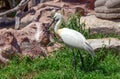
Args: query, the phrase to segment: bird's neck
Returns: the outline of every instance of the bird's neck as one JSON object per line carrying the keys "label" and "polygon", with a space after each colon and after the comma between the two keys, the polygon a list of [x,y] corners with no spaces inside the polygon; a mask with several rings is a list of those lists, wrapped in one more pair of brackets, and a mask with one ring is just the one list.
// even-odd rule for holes
{"label": "bird's neck", "polygon": [[62,19],[63,18],[59,19],[57,23],[55,25],[54,30],[56,34],[57,32],[57,31],[59,28],[61,24],[62,20]]}

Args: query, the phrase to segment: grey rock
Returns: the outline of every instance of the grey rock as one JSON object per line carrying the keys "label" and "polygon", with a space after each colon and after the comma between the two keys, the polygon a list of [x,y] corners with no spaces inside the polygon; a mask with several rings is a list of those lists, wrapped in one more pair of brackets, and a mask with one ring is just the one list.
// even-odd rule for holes
{"label": "grey rock", "polygon": [[[116,38],[89,39],[89,40],[87,40],[91,46],[93,47],[94,50],[100,49],[104,47],[108,48],[108,49],[115,49],[116,48],[117,51],[120,51],[120,40]],[[119,52],[120,53],[120,52]]]}
{"label": "grey rock", "polygon": [[95,10],[96,14],[95,12],[96,17],[106,19],[119,19],[120,17],[120,0],[96,0],[95,5]]}
{"label": "grey rock", "polygon": [[95,3],[95,7],[103,6],[106,2],[108,0],[96,0]]}
{"label": "grey rock", "polygon": [[109,8],[119,8],[120,6],[120,0],[108,0],[107,2],[106,0],[105,6],[107,6]]}
{"label": "grey rock", "polygon": [[116,19],[120,18],[120,13],[95,13],[96,17],[98,17],[104,19]]}
{"label": "grey rock", "polygon": [[120,13],[120,7],[118,8],[108,8],[105,6],[99,6],[101,7],[96,7],[95,10],[95,12],[100,13]]}
{"label": "grey rock", "polygon": [[120,19],[110,20],[101,19],[96,17],[94,16],[96,15],[91,15],[89,16],[83,16],[81,17],[81,21],[79,22],[83,23],[81,22],[85,22],[86,26],[85,28],[87,29],[90,28],[91,32],[90,30],[91,34],[95,34],[102,33],[106,35],[113,33],[120,35]]}

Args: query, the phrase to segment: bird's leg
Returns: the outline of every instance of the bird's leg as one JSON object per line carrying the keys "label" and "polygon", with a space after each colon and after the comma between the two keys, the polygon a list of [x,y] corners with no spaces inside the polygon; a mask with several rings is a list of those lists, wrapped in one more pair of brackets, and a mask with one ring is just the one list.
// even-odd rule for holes
{"label": "bird's leg", "polygon": [[80,59],[82,64],[82,68],[85,68],[84,61],[84,60],[80,51],[79,50]]}
{"label": "bird's leg", "polygon": [[73,66],[75,69],[76,72],[76,64],[77,66],[76,57],[73,49],[73,58],[74,56],[73,62]]}

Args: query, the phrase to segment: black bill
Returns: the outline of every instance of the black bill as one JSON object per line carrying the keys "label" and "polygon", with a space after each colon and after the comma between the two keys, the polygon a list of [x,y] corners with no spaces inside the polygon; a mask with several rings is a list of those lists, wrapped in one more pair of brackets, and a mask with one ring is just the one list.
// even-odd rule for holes
{"label": "black bill", "polygon": [[48,26],[48,29],[51,27],[55,20],[54,17],[52,21]]}

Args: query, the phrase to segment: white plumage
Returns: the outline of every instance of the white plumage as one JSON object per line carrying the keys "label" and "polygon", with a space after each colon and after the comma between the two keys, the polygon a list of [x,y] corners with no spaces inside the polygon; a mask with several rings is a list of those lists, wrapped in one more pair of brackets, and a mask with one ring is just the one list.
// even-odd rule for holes
{"label": "white plumage", "polygon": [[55,13],[54,18],[56,21],[57,19],[57,22],[54,27],[54,29],[55,33],[59,35],[63,41],[63,42],[69,46],[74,48],[78,48],[79,50],[82,49],[86,50],[93,56],[95,56],[94,50],[93,49],[89,44],[85,38],[81,33],[77,31],[72,29],[66,28],[59,29],[60,23],[61,25],[62,18],[63,16],[59,13]]}
{"label": "white plumage", "polygon": [[83,35],[76,31],[71,29],[65,28],[63,28],[61,34],[60,35],[62,39],[64,42],[65,43],[70,46],[77,48],[83,48],[84,43],[85,39],[83,36]]}
{"label": "white plumage", "polygon": [[[85,38],[81,33],[77,31],[72,29],[66,28],[59,29],[59,27],[62,21],[62,17],[64,17],[59,13],[55,13],[54,18],[54,19],[50,25],[55,21],[57,21],[57,22],[54,27],[54,30],[57,35],[59,35],[59,36],[63,41],[65,44],[73,48],[76,48],[80,50],[81,49],[87,50],[92,56],[95,56],[94,50],[93,49],[89,44]],[[84,67],[83,58],[80,52],[79,52],[82,64]],[[73,52],[75,63],[76,61],[76,60],[74,52]]]}
{"label": "white plumage", "polygon": [[[59,35],[65,44],[66,44],[71,47],[78,48],[80,51],[80,49],[84,49],[88,51],[92,56],[95,56],[95,54],[92,48],[88,43],[85,38],[82,34],[74,30],[66,28],[62,28],[64,29],[59,29],[61,30],[62,30],[59,34]],[[56,32],[59,32],[59,30],[58,31]]]}

